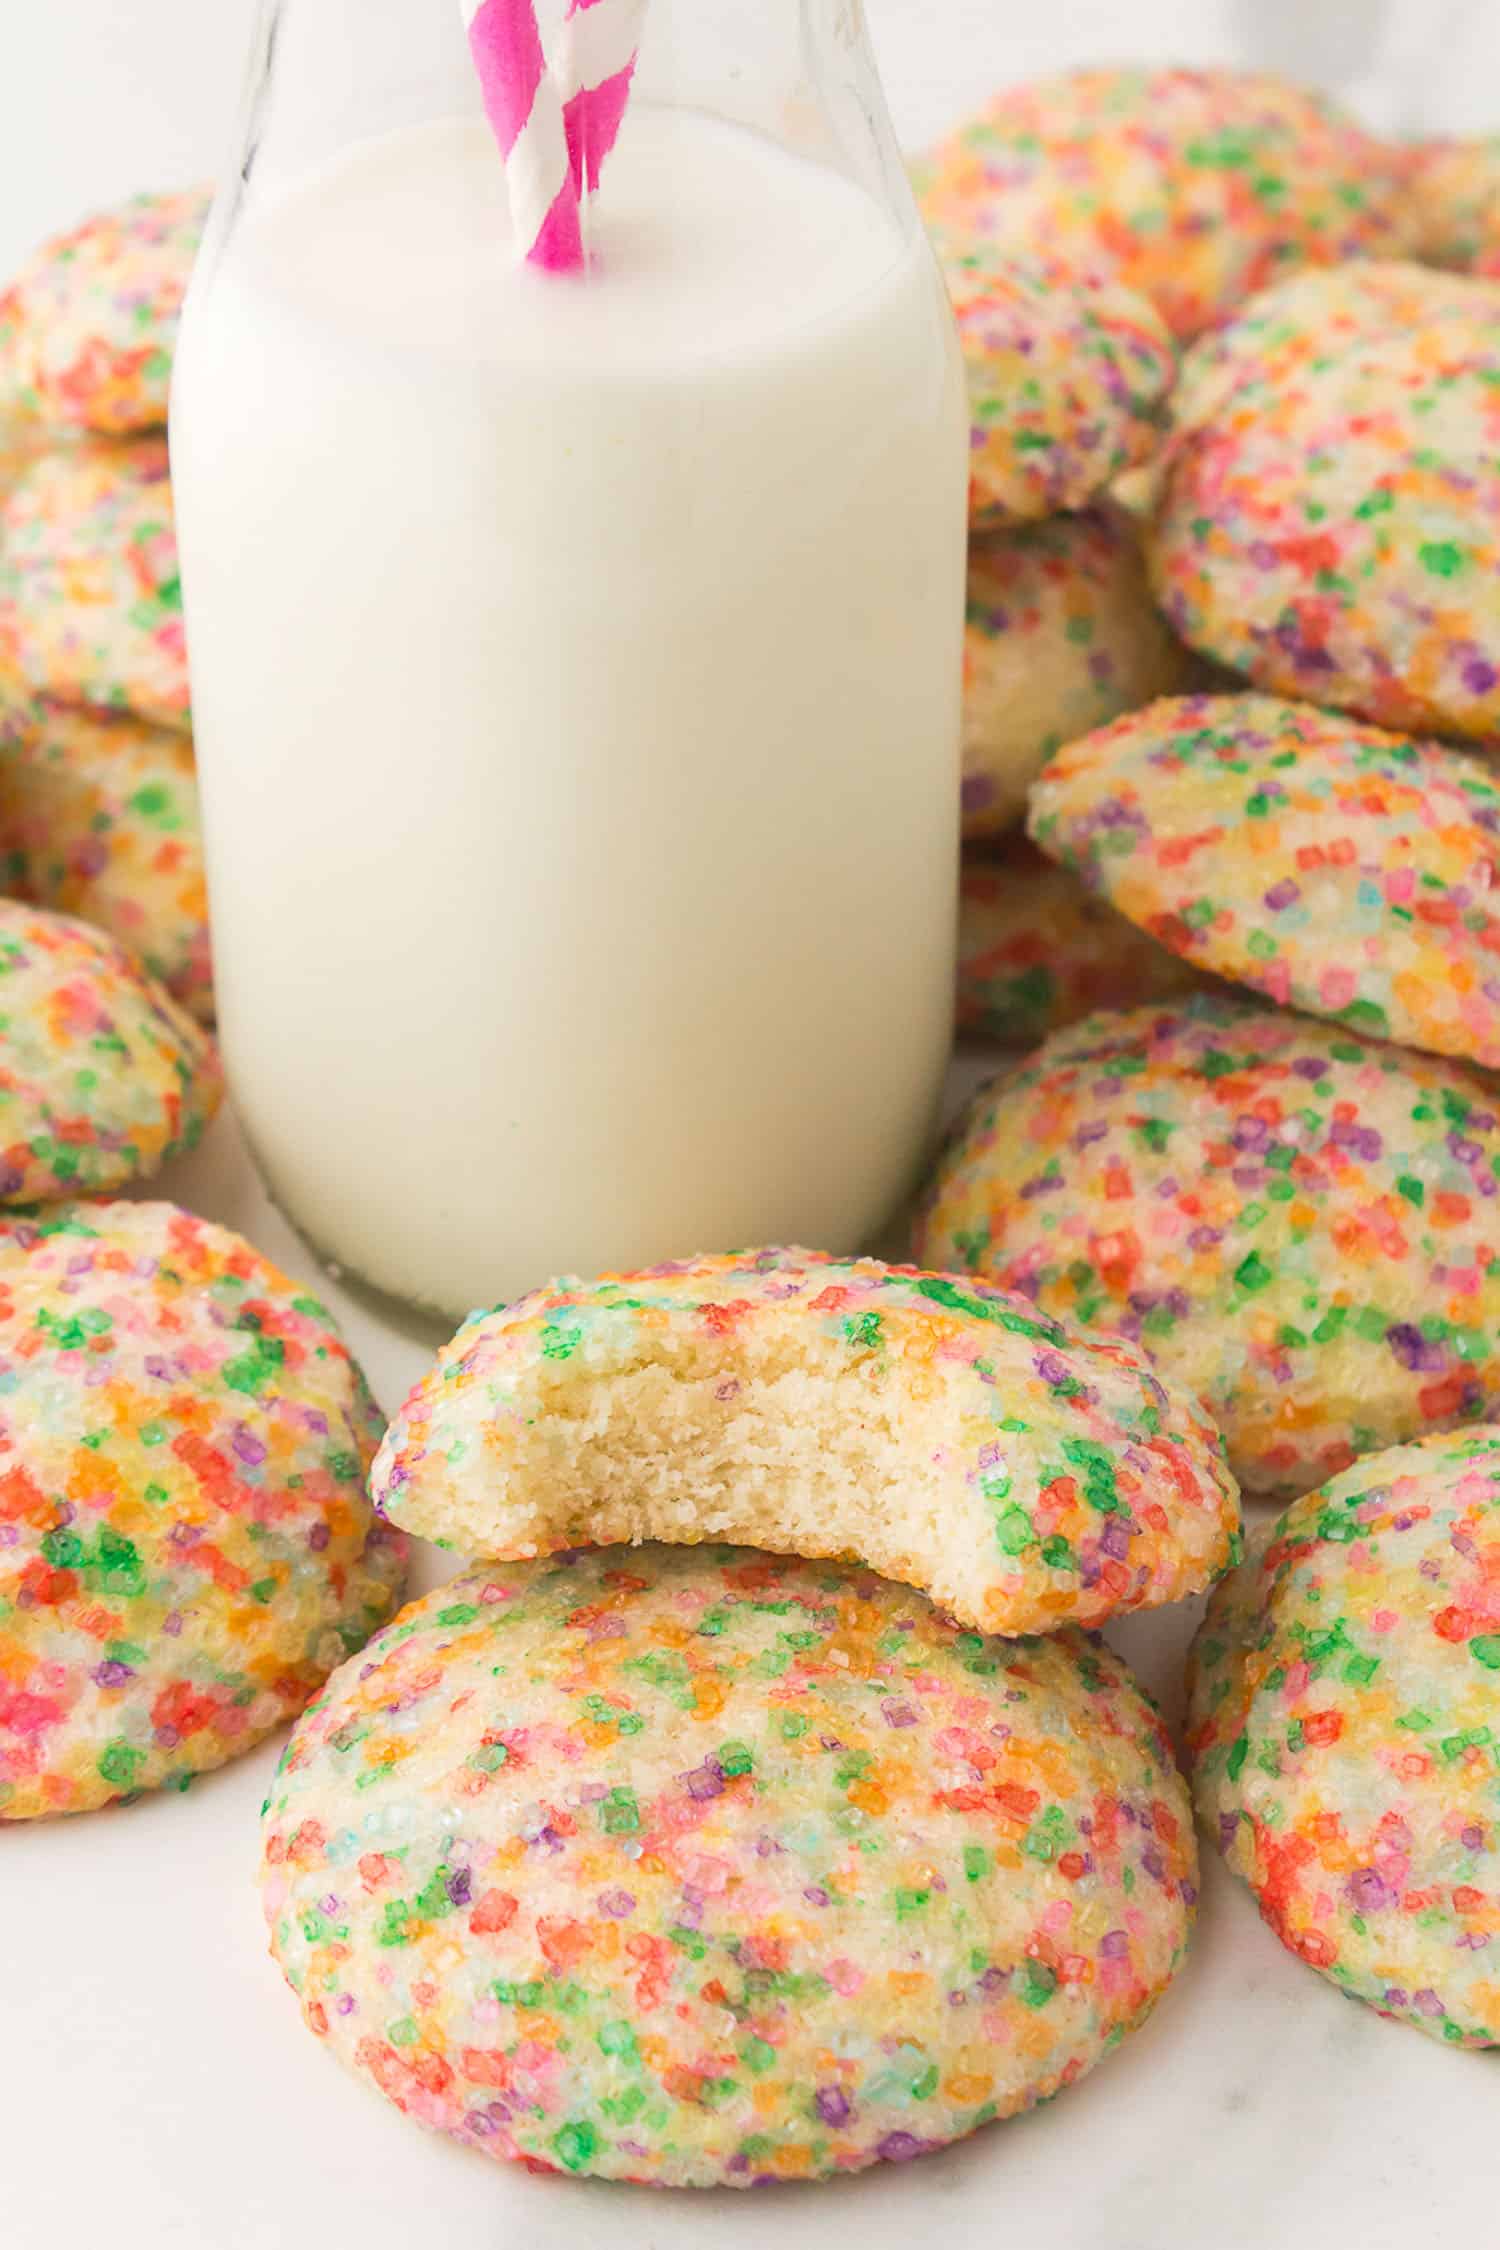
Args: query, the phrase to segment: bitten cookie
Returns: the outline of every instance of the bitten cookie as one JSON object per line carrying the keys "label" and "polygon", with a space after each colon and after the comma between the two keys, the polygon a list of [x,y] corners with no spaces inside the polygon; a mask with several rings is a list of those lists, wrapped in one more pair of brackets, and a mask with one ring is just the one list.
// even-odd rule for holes
{"label": "bitten cookie", "polygon": [[39,460],[24,473],[0,509],[0,668],[58,701],[135,714],[156,724],[186,729],[189,724],[189,683],[166,439],[150,436],[126,445],[84,444]]}
{"label": "bitten cookie", "polygon": [[88,1810],[142,1790],[177,1784],[244,1751],[298,1710],[395,1605],[404,1543],[370,1516],[363,1481],[381,1418],[324,1309],[238,1237],[166,1204],[80,1203],[0,1221],[0,1822]]}
{"label": "bitten cookie", "polygon": [[992,857],[965,856],[961,871],[957,1015],[959,1034],[1005,1046],[1030,1047],[1052,1032],[1097,1010],[1178,999],[1213,982],[1134,926],[1069,871],[1052,863],[1022,839],[1012,839]]}
{"label": "bitten cookie", "polygon": [[210,942],[194,755],[190,737],[131,718],[71,708],[44,699],[27,699],[9,712],[0,700],[0,849],[14,894],[88,922],[118,938],[190,1013],[203,1022],[213,1018]]}
{"label": "bitten cookie", "polygon": [[1116,276],[1155,305],[1178,337],[1188,339],[1216,323],[1248,297],[1301,266],[1407,254],[1414,233],[1402,158],[1317,93],[1267,76],[1223,69],[1113,68],[1083,70],[1003,91],[917,167],[929,213],[1016,250],[1033,250]]}
{"label": "bitten cookie", "polygon": [[27,415],[55,427],[118,436],[165,425],[179,313],[209,208],[206,190],[143,196],[97,215],[40,248],[7,293],[0,325],[16,391]]}
{"label": "bitten cookie", "polygon": [[116,940],[79,922],[10,900],[0,900],[0,1203],[22,1203],[109,1192],[144,1178],[195,1142],[222,1099],[222,1083],[214,1045]]}
{"label": "bitten cookie", "polygon": [[1414,266],[1356,266],[1283,284],[1189,354],[1173,404],[1173,433],[1159,457],[1147,552],[1154,588],[1167,617],[1184,640],[1264,688],[1352,711],[1387,727],[1481,739],[1500,734],[1500,288]]}
{"label": "bitten cookie", "polygon": [[1436,744],[1402,738],[1308,706],[1248,694],[1165,700],[1067,747],[1043,772],[1031,793],[1030,832],[1040,846],[1156,939],[1196,965],[1247,985],[1269,998],[1408,1045],[1500,1067],[1500,776],[1484,760]]}
{"label": "bitten cookie", "polygon": [[1299,1501],[1258,1536],[1242,1568],[1216,1592],[1192,1651],[1189,1738],[1200,1819],[1282,1943],[1353,1997],[1452,2045],[1500,2045],[1500,1833],[1495,1792],[1496,1676],[1500,1661],[1500,1429],[1490,1427],[1377,1453]]}
{"label": "bitten cookie", "polygon": [[972,419],[970,513],[976,528],[1035,519],[1086,506],[1122,471],[1146,461],[1160,444],[1177,357],[1164,325],[1150,304],[1110,278],[1070,273],[1045,255],[1010,255],[929,213],[929,226],[952,298],[966,367]]}
{"label": "bitten cookie", "polygon": [[1253,1492],[1299,1493],[1371,1449],[1500,1410],[1500,1112],[1489,1090],[1456,1070],[1309,1020],[1236,1001],[1202,998],[1179,1008],[1096,1016],[1054,1036],[1024,1065],[978,1094],[945,1153],[917,1225],[916,1253],[928,1263],[977,1271],[1058,1318],[1119,1334],[1152,1354],[1166,1376],[1204,1401],[1222,1429],[1235,1475]]}
{"label": "bitten cookie", "polygon": [[475,1569],[411,1607],[338,1677],[293,1733],[265,1812],[262,1885],[273,1951],[314,2033],[409,2116],[492,2158],[560,2172],[690,2187],[815,2178],[915,2157],[1066,2088],[1141,2021],[1182,1960],[1198,1876],[1187,1797],[1157,1718],[1114,1653],[1075,1634],[1017,1644],[957,1630],[914,1593],[854,1569],[739,1550],[645,1548]]}
{"label": "bitten cookie", "polygon": [[1177,1599],[1204,1586],[1225,1564],[1237,1536],[1237,1497],[1214,1432],[1194,1400],[1171,1391],[1127,1348],[1085,1339],[1011,1296],[937,1275],[785,1249],[689,1261],[645,1273],[556,1283],[464,1325],[409,1397],[385,1439],[370,1486],[378,1508],[405,1527],[471,1554],[526,1556],[623,1540],[695,1541],[725,1537],[810,1557],[848,1555],[928,1593],[955,1616],[988,1631],[1029,1632]]}
{"label": "bitten cookie", "polygon": [[1134,527],[1106,511],[1096,509],[986,535],[971,546],[965,655],[963,826],[968,839],[998,834],[1024,817],[1027,790],[1048,757],[1064,745],[1114,717],[1192,684],[1197,662],[1167,628],[1152,600]]}

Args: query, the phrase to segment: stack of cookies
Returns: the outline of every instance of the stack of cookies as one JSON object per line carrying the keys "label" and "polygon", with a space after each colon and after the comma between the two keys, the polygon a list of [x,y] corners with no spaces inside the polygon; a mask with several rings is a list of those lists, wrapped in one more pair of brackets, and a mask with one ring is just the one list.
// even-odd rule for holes
{"label": "stack of cookies", "polygon": [[[1141,549],[1136,468],[1157,458],[1170,417],[1179,353],[1283,274],[1359,258],[1407,255],[1421,226],[1408,185],[1411,157],[1374,139],[1320,96],[1276,80],[1228,70],[1096,69],[1006,91],[915,168],[916,190],[953,294],[970,374],[974,421],[973,526],[967,642],[959,1027],[963,1035],[1022,1047],[1094,1006],[1186,992],[1203,980],[1128,932],[1066,875],[1050,871],[1019,835],[1029,787],[1047,758],[1084,733],[1158,697],[1211,683],[1213,670],[1154,599]],[[995,304],[1013,308],[999,331]]]}
{"label": "stack of cookies", "polygon": [[81,917],[121,939],[200,1021],[213,1018],[210,953],[190,721],[189,691],[165,432],[169,383],[179,311],[207,209],[205,195],[144,196],[45,246],[0,300],[0,862],[10,892]]}
{"label": "stack of cookies", "polygon": [[93,1811],[191,1778],[243,1753],[298,1712],[400,1599],[406,1542],[372,1515],[365,1481],[383,1423],[360,1373],[319,1302],[237,1236],[169,1204],[111,1200],[193,1145],[223,1095],[217,1055],[199,1021],[212,1006],[187,687],[163,422],[177,313],[205,209],[201,196],[147,198],[46,248],[0,304],[5,490],[0,495],[0,819],[10,895],[0,909],[0,1824]]}
{"label": "stack of cookies", "polygon": [[263,1882],[274,1950],[315,2035],[416,2119],[494,2157],[567,2172],[690,2186],[820,2177],[921,2154],[1066,2088],[1141,2021],[1182,1961],[1197,1891],[1190,1811],[1165,1732],[1123,1665],[1086,1627],[1200,1591],[1238,1552],[1238,1497],[1208,1417],[1129,1346],[1091,1339],[989,1285],[796,1250],[769,1250],[550,1287],[465,1324],[396,1417],[372,1473],[375,1503],[392,1522],[481,1561],[398,1617],[296,1728],[266,1810]]}
{"label": "stack of cookies", "polygon": [[[1346,241],[1302,163],[1252,202],[1268,229],[1261,257],[1250,224],[1222,234],[1222,289],[1198,261],[1160,269],[1161,305],[1185,345],[1159,449],[1128,489],[1158,613],[1213,672],[1218,692],[1166,696],[1058,746],[1029,782],[1027,828],[1044,865],[1023,884],[1020,858],[983,876],[989,954],[972,961],[966,1020],[992,1033],[1051,1036],[977,1096],[940,1162],[915,1231],[924,1263],[998,1283],[1046,1314],[1128,1342],[1208,1407],[1246,1494],[1293,1502],[1213,1600],[1192,1661],[1191,1755],[1204,1823],[1286,1944],[1353,1994],[1456,2045],[1500,2044],[1500,1826],[1493,1817],[1500,1735],[1500,1167],[1500,773],[1486,757],[1500,735],[1500,284],[1486,274],[1482,151],[1388,152],[1330,130],[1309,102],[1297,138],[1359,238]],[[1024,227],[1050,194],[1048,228],[1146,288],[1177,227],[1158,212],[1140,239],[1127,223],[1152,163],[1167,162],[1177,80],[1084,78],[1006,99],[936,167],[977,230]],[[1203,258],[1215,244],[1204,169],[1226,150],[1243,191],[1274,145],[1227,124],[1180,154],[1194,175],[1170,203]],[[1016,957],[1028,893],[1045,903],[1032,959]],[[1034,969],[1053,929],[1063,956],[1045,985],[1003,973]],[[1150,133],[1136,135],[1129,87],[1150,88]],[[1401,262],[1413,250],[1468,272]]]}

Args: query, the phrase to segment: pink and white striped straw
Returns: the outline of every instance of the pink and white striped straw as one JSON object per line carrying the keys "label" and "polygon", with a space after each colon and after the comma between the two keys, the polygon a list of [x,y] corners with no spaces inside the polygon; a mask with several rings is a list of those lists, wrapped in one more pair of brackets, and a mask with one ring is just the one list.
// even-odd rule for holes
{"label": "pink and white striped straw", "polygon": [[486,112],[504,160],[515,237],[520,254],[528,261],[554,273],[576,272],[584,266],[579,189],[569,151],[561,94],[548,69],[533,0],[459,0]]}
{"label": "pink and white striped straw", "polygon": [[602,166],[617,141],[635,70],[646,0],[570,0],[558,56],[558,78],[564,93],[564,125],[574,185],[580,196],[596,191]]}

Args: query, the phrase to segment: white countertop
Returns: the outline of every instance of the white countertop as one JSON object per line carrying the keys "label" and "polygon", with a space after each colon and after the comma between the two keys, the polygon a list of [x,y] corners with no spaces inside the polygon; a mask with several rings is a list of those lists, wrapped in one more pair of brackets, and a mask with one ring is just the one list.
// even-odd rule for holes
{"label": "white countertop", "polygon": [[[267,1955],[253,1889],[258,1811],[278,1751],[275,1743],[188,1791],[110,1813],[0,1832],[0,2241],[24,2250],[401,2250],[417,2242],[495,2250],[756,2250],[773,2227],[797,2250],[909,2250],[914,2241],[1072,2250],[1324,2250],[1331,2240],[1370,2250],[1471,2250],[1494,2239],[1496,2061],[1446,2049],[1349,2002],[1282,1951],[1210,1852],[1193,1955],[1152,2022],[1100,2070],[1041,2113],[987,2131],[950,2153],[833,2186],[705,2197],[537,2180],[438,2143],[340,2071],[307,2034]],[[1006,0],[868,0],[898,124],[910,144],[927,138],[992,83],[1066,60],[1139,51],[1221,60],[1250,28],[1267,62],[1304,54],[1351,87],[1372,115],[1397,119],[1417,100],[1459,122],[1500,124],[1500,23],[1483,0],[1139,0],[1137,32],[1120,0],[1069,0],[1065,10]],[[0,276],[41,236],[104,198],[213,173],[225,151],[251,0],[71,0],[51,8],[0,0],[0,63],[8,99],[0,151]],[[227,1118],[160,1189],[240,1230],[294,1272],[313,1263],[266,1201]],[[387,1408],[426,1362],[435,1338],[406,1334],[322,1280]],[[1192,1615],[1179,1611],[1122,1628],[1118,1642],[1175,1715]]]}

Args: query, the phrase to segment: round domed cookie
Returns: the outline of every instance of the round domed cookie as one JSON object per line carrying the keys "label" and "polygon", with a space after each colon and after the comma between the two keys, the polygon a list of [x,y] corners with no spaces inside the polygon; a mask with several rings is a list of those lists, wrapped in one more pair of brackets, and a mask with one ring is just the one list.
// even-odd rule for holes
{"label": "round domed cookie", "polygon": [[1158,601],[1182,638],[1265,689],[1353,711],[1384,726],[1484,740],[1500,733],[1500,285],[1420,268],[1378,266],[1303,278],[1270,293],[1188,357],[1174,402],[1173,434],[1159,456],[1146,552]]}
{"label": "round domed cookie", "polygon": [[1042,518],[1088,505],[1119,473],[1148,459],[1161,441],[1177,354],[1153,306],[1107,276],[1072,274],[1044,255],[1008,255],[963,228],[928,219],[953,304],[966,368],[971,411],[970,514],[976,528]]}
{"label": "round domed cookie", "polygon": [[1496,1673],[1500,1658],[1500,1429],[1492,1426],[1376,1453],[1302,1499],[1258,1534],[1244,1565],[1216,1592],[1191,1654],[1189,1739],[1197,1804],[1205,1830],[1255,1895],[1263,1917],[1286,1946],[1352,1996],[1456,2046],[1500,2045],[1500,1830],[1495,1783]]}
{"label": "round domed cookie", "polygon": [[123,714],[104,714],[28,698],[8,713],[0,697],[0,861],[9,869],[11,893],[93,924],[119,939],[198,1021],[212,1022],[213,1001],[208,913],[193,749],[190,737]]}
{"label": "round domed cookie", "polygon": [[80,1202],[0,1222],[0,1822],[85,1811],[142,1790],[177,1784],[242,1752],[296,1712],[395,1606],[403,1569],[404,1543],[371,1517],[363,1485],[381,1418],[324,1308],[238,1237],[167,1204]]}
{"label": "round domed cookie", "polygon": [[132,712],[144,720],[185,729],[189,724],[189,682],[166,438],[146,437],[125,445],[85,444],[41,458],[24,473],[0,509],[0,665],[32,688],[62,702]]}
{"label": "round domed cookie", "polygon": [[1049,1033],[1102,1008],[1119,1008],[1180,998],[1211,981],[1117,913],[1068,870],[1055,865],[1022,839],[1014,837],[990,856],[965,855],[961,869],[957,1009],[959,1034],[1014,1047],[1032,1047]]}
{"label": "round domed cookie", "polygon": [[7,353],[21,400],[29,414],[50,425],[117,436],[165,425],[179,314],[208,211],[208,192],[194,190],[143,196],[96,215],[40,248],[7,292]]}
{"label": "round domed cookie", "polygon": [[945,1275],[782,1247],[678,1262],[646,1272],[556,1282],[464,1324],[409,1396],[385,1437],[370,1483],[376,1507],[404,1528],[469,1554],[518,1558],[619,1541],[728,1539],[810,1557],[847,1555],[927,1593],[954,1616],[983,1630],[1021,1633],[1086,1623],[1200,1592],[1237,1551],[1238,1499],[1215,1431],[1195,1399],[1162,1385],[1146,1356],[1107,1339],[1084,1337],[1011,1295]]}
{"label": "round domed cookie", "polygon": [[194,1143],[222,1100],[222,1080],[214,1044],[116,940],[78,921],[12,900],[0,899],[0,1203],[22,1203],[109,1192],[146,1177]]}
{"label": "round domed cookie", "polygon": [[1408,181],[1418,220],[1417,255],[1439,267],[1500,278],[1500,135],[1480,138],[1441,140],[1420,144],[1411,154]]}
{"label": "round domed cookie", "polygon": [[410,1608],[336,1678],[294,1731],[265,1811],[262,1883],[273,1951],[314,2033],[411,2117],[493,2158],[552,2171],[688,2187],[823,2177],[922,2154],[1069,2086],[1143,2018],[1182,1960],[1197,1880],[1188,1801],[1159,1722],[1118,1658],[1079,1635],[1010,1643],[958,1630],[912,1592],[845,1565],[798,1562],[752,1550],[644,1547],[517,1565],[485,1563]]}
{"label": "round domed cookie", "polygon": [[1177,1007],[1098,1015],[1053,1036],[1031,1059],[977,1095],[946,1150],[916,1225],[916,1250],[927,1263],[982,1273],[1057,1318],[1121,1335],[1153,1355],[1166,1377],[1203,1400],[1223,1431],[1233,1472],[1252,1492],[1301,1493],[1363,1452],[1500,1410],[1500,1104],[1487,1088],[1452,1067],[1248,1002],[1205,996]]}
{"label": "round domed cookie", "polygon": [[969,839],[999,834],[1024,817],[1027,790],[1047,758],[1063,745],[1122,713],[1193,684],[1197,662],[1165,625],[1151,598],[1135,528],[1106,510],[1089,510],[985,535],[971,545],[968,581],[962,795],[964,835]]}
{"label": "round domed cookie", "polygon": [[1159,941],[1198,965],[1251,987],[1279,1004],[1334,1018],[1372,1036],[1500,1067],[1500,775],[1478,758],[1431,742],[1408,740],[1312,707],[1262,695],[1168,699],[1069,746],[1047,766],[1031,792],[1029,832],[1043,848]]}
{"label": "round domed cookie", "polygon": [[1178,338],[1190,339],[1292,269],[1362,257],[1404,255],[1413,234],[1401,157],[1318,94],[1275,78],[1231,69],[1090,68],[1005,90],[932,153],[918,169],[929,213],[1014,249],[1035,250],[1113,275],[1154,303]]}

